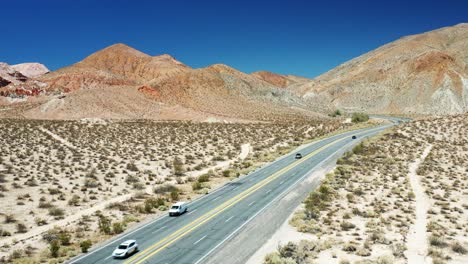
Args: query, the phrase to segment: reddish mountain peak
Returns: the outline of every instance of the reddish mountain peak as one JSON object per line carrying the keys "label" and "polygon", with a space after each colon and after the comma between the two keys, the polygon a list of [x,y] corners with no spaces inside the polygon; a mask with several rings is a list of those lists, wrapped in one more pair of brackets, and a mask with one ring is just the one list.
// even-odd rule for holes
{"label": "reddish mountain peak", "polygon": [[110,53],[121,54],[125,54],[129,56],[144,57],[150,57],[150,56],[144,53],[125,44],[121,43],[116,43],[118,44],[114,44],[92,54],[91,56],[96,55]]}

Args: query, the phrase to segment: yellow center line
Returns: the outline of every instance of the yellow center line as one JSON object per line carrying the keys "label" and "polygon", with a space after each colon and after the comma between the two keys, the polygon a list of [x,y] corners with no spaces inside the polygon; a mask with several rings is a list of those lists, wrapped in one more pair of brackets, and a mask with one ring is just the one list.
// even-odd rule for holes
{"label": "yellow center line", "polygon": [[[202,216],[183,227],[134,256],[123,264],[128,264],[138,259],[140,259],[135,263],[139,264],[159,252],[195,229],[221,213],[222,212],[233,206],[248,196],[293,168],[306,161],[317,154],[319,152],[338,142],[347,138],[346,136],[321,147],[297,161],[287,166],[261,181],[248,189],[233,197],[219,206],[213,209]],[[164,245],[157,249],[156,248],[168,240]],[[147,253],[155,248],[156,250],[148,254]]]}

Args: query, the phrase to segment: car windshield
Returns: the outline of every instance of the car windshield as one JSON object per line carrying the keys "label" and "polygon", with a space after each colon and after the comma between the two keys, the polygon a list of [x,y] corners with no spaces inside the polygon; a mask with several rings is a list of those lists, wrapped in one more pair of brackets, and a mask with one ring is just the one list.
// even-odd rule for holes
{"label": "car windshield", "polygon": [[175,205],[171,207],[173,208],[171,209],[178,209],[180,207]]}
{"label": "car windshield", "polygon": [[120,245],[119,244],[118,249],[127,249],[127,245]]}

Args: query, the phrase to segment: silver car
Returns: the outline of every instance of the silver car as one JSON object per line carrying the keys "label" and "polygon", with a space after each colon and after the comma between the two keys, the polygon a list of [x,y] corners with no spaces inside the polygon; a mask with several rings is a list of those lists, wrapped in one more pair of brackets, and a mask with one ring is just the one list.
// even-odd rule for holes
{"label": "silver car", "polygon": [[136,242],[136,240],[127,240],[119,245],[113,252],[112,255],[115,258],[125,258],[130,255],[138,251],[138,245]]}

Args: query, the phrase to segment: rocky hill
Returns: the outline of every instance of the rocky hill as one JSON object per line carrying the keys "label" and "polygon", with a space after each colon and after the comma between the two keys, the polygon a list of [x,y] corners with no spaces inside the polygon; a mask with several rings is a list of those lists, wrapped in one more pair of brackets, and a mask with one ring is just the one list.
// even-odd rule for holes
{"label": "rocky hill", "polygon": [[455,26],[443,28],[418,35],[404,37],[345,63],[309,82],[295,87],[312,105],[319,109],[327,109],[337,108],[352,111],[364,111],[377,113],[412,114],[449,114],[460,113],[468,111],[468,24],[460,24]]}
{"label": "rocky hill", "polygon": [[[225,65],[217,64],[204,68],[194,69],[178,61],[169,55],[151,56],[123,44],[115,44],[91,55],[77,63],[42,76],[39,80],[47,84],[45,91],[41,96],[28,100],[21,105],[20,116],[30,118],[67,119],[88,118],[137,118],[160,119],[188,119],[203,120],[207,119],[234,120],[268,120],[304,118],[314,117],[318,115],[307,108],[298,95],[252,75],[244,73]],[[14,115],[18,115],[18,105],[14,105]]]}
{"label": "rocky hill", "polygon": [[38,63],[22,63],[20,64],[12,65],[11,67],[15,70],[21,73],[27,77],[30,78],[36,78],[41,76],[49,72],[49,70],[45,65]]}
{"label": "rocky hill", "polygon": [[223,64],[215,64],[205,68],[193,69],[169,55],[150,56],[124,44],[116,44],[96,52],[76,64],[45,74],[49,70],[39,64],[24,64],[13,66],[0,63],[0,117],[14,117],[60,119],[99,118],[128,118],[204,120],[286,120],[316,117],[337,109],[347,112],[360,111],[383,114],[422,114],[435,115],[462,113],[468,111],[468,24],[460,24],[417,35],[405,37],[351,60],[312,80],[290,75],[284,75],[263,71],[247,74]]}
{"label": "rocky hill", "polygon": [[6,63],[0,62],[0,97],[9,97],[9,101],[26,96],[35,96],[40,94],[47,85],[47,84],[39,81],[35,78],[41,76],[48,72],[48,70],[44,65],[37,63],[28,63],[13,65],[9,65]]}

